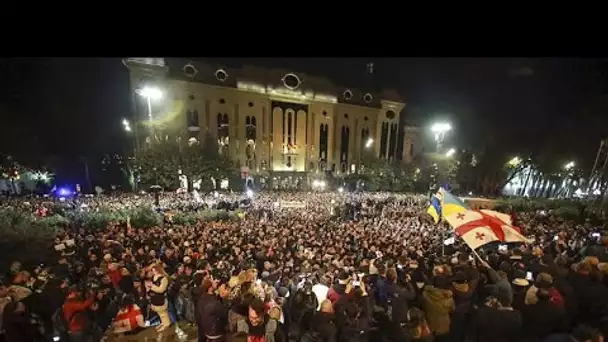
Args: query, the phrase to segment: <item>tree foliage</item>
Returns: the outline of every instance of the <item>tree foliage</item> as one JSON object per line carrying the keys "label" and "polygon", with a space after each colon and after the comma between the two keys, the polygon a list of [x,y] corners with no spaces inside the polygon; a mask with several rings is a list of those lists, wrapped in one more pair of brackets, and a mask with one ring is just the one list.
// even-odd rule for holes
{"label": "tree foliage", "polygon": [[351,187],[354,185],[369,191],[388,191],[405,192],[414,190],[415,174],[415,168],[411,165],[405,165],[379,158],[369,152],[363,154],[361,162],[362,166],[358,173],[352,173],[344,177],[344,181],[348,183]]}
{"label": "tree foliage", "polygon": [[138,152],[136,159],[137,168],[140,175],[140,183],[147,185],[159,184],[166,189],[174,190],[180,187],[178,174],[186,175],[190,185],[195,180],[202,179],[201,189],[209,189],[213,187],[212,179],[218,180],[229,177],[237,171],[233,163],[227,156],[219,154],[217,144],[211,137],[207,137],[201,142],[193,140],[186,140],[180,137],[166,137],[154,139],[146,144],[145,148]]}

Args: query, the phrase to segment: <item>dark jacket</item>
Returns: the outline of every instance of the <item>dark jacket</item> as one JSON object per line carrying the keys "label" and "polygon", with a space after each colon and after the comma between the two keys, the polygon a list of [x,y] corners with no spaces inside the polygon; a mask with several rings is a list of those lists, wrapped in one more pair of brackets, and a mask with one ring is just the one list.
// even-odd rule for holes
{"label": "dark jacket", "polygon": [[592,280],[589,275],[584,275],[575,273],[570,275],[568,280],[572,287],[578,307],[578,313],[576,315],[578,322],[589,324],[596,327],[608,303],[608,289],[601,282]]}
{"label": "dark jacket", "polygon": [[369,333],[372,310],[369,296],[362,297],[358,300],[353,297],[347,296],[343,296],[336,303],[335,307],[337,328],[338,328],[338,341],[367,341],[367,334]]}
{"label": "dark jacket", "polygon": [[206,336],[220,336],[226,334],[227,320],[227,310],[219,299],[215,295],[203,294],[198,299],[196,307],[196,321],[198,328],[199,341],[206,341]]}
{"label": "dark jacket", "polygon": [[525,338],[530,341],[536,341],[544,339],[554,333],[560,332],[565,323],[565,314],[564,309],[549,300],[540,300],[535,304],[525,305],[522,310],[523,332]]}
{"label": "dark jacket", "polygon": [[317,312],[313,317],[311,324],[311,330],[315,333],[317,333],[320,339],[325,342],[335,342],[337,337],[337,328],[335,322],[335,316],[324,312]]}
{"label": "dark jacket", "polygon": [[518,311],[492,308],[484,305],[477,312],[474,318],[474,328],[477,342],[521,342],[522,320],[521,315]]}
{"label": "dark jacket", "polygon": [[14,311],[17,305],[16,301],[6,305],[2,316],[5,341],[19,341],[28,342],[36,340],[36,329],[31,323],[29,317],[26,313],[18,313]]}
{"label": "dark jacket", "polygon": [[395,285],[391,295],[393,296],[392,303],[392,321],[395,322],[402,323],[407,322],[407,313],[409,309],[409,302],[415,299],[416,295],[416,291],[411,283],[407,283],[405,286],[401,286]]}

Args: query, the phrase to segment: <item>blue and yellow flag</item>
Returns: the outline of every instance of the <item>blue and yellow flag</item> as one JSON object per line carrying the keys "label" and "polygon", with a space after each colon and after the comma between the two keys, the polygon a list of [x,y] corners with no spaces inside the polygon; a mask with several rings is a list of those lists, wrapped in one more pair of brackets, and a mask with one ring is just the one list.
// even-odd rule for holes
{"label": "blue and yellow flag", "polygon": [[439,222],[441,218],[454,214],[466,211],[470,209],[464,202],[441,187],[438,192],[435,194],[431,200],[431,204],[427,210],[427,213],[433,217],[435,224]]}
{"label": "blue and yellow flag", "polygon": [[439,221],[442,216],[441,209],[441,202],[440,195],[441,195],[438,191],[438,193],[432,196],[430,205],[427,211],[428,214],[433,217],[435,223],[438,223]]}

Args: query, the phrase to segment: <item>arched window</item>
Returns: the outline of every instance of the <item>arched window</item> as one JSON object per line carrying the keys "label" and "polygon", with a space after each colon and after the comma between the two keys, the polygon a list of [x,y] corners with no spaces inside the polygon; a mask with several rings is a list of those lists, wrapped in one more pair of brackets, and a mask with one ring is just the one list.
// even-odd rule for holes
{"label": "arched window", "polygon": [[247,116],[245,122],[245,134],[246,140],[253,140],[255,141],[257,134],[256,120],[255,117]]}
{"label": "arched window", "polygon": [[388,144],[389,124],[387,122],[383,122],[381,128],[380,148],[379,157],[381,158],[385,158],[388,146]]}
{"label": "arched window", "polygon": [[292,137],[292,123],[293,117],[291,112],[290,111],[287,115],[287,144],[290,145],[291,145],[293,140]]}
{"label": "arched window", "polygon": [[390,125],[390,130],[389,147],[388,154],[389,158],[393,158],[395,155],[397,143],[397,124],[394,123]]}
{"label": "arched window", "polygon": [[229,124],[228,115],[225,113],[218,113],[217,118],[217,122],[218,138],[222,144],[227,144],[229,135]]}
{"label": "arched window", "polygon": [[326,161],[328,149],[328,125],[326,124],[322,124],[320,125],[319,134],[319,160],[322,161]]}
{"label": "arched window", "polygon": [[192,111],[187,111],[187,123],[188,127],[198,127],[199,125],[199,117],[197,109]]}
{"label": "arched window", "polygon": [[340,153],[341,159],[341,163],[345,163],[348,161],[349,141],[349,136],[350,130],[348,126],[342,126],[341,134]]}
{"label": "arched window", "polygon": [[361,131],[361,138],[360,147],[361,149],[366,148],[368,139],[369,139],[369,128],[363,128]]}

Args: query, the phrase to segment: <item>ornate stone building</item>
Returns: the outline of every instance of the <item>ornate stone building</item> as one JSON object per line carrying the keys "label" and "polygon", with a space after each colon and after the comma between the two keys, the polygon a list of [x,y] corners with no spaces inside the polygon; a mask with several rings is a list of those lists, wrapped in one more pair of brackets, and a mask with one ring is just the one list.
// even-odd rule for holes
{"label": "ornate stone building", "polygon": [[[394,91],[375,92],[371,90],[337,86],[328,79],[289,70],[276,70],[247,66],[238,69],[226,68],[178,58],[128,58],[123,61],[129,70],[137,122],[151,120],[160,122],[164,129],[190,134],[190,138],[198,139],[204,134],[209,134],[218,141],[222,153],[226,153],[242,166],[247,166],[252,174],[263,171],[282,172],[313,172],[332,171],[339,174],[358,171],[364,153],[373,153],[381,158],[409,161],[421,148],[419,133],[416,127],[399,128],[401,118],[406,102]],[[163,95],[162,101],[153,102],[136,94],[149,85],[159,88]]]}

